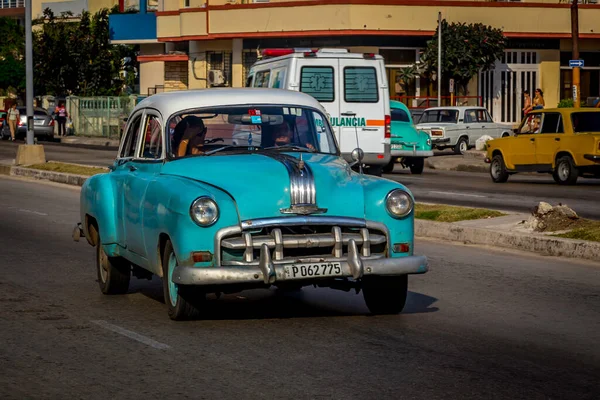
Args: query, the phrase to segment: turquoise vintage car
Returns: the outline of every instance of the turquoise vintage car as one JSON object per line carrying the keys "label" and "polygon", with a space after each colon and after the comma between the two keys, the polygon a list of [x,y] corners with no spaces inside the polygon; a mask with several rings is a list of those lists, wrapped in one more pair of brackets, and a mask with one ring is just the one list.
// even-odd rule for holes
{"label": "turquoise vintage car", "polygon": [[[362,291],[367,307],[375,314],[402,312],[407,297],[407,275],[425,273],[428,269],[426,256],[414,255],[414,198],[407,188],[396,182],[351,171],[351,165],[342,158],[324,109],[314,98],[303,93],[273,89],[221,88],[156,94],[140,102],[129,116],[117,157],[110,172],[90,177],[81,188],[80,221],[73,231],[74,241],[83,236],[96,250],[96,266],[100,290],[106,294],[127,293],[131,276],[151,279],[153,275],[161,276],[169,317],[177,320],[197,315],[204,306],[207,293],[234,293],[246,289],[275,287],[296,290],[307,285]],[[357,148],[352,154],[358,166],[364,153]]]}
{"label": "turquoise vintage car", "polygon": [[409,167],[412,174],[422,174],[424,167],[424,162],[425,158],[433,156],[432,145],[430,136],[426,132],[417,129],[412,119],[411,114],[407,106],[401,102],[390,100],[391,116],[391,154],[392,158],[389,164],[384,167],[383,172],[388,173],[392,172],[395,163],[400,163],[404,168]]}

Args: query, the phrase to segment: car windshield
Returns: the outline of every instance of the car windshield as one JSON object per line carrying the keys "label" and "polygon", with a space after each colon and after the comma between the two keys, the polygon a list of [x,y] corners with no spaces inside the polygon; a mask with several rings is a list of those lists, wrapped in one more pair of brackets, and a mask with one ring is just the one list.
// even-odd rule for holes
{"label": "car windshield", "polygon": [[458,110],[430,110],[425,112],[424,112],[419,121],[419,123],[430,123],[434,122],[451,123],[457,123],[458,117]]}
{"label": "car windshield", "polygon": [[251,152],[267,150],[315,152],[331,154],[337,154],[337,148],[326,117],[320,112],[313,109],[294,106],[252,106],[227,106],[189,110],[175,114],[168,121],[170,136],[170,156],[174,158],[196,155],[210,156],[235,152]]}
{"label": "car windshield", "polygon": [[581,132],[600,132],[600,112],[574,112],[571,116],[573,127],[574,133]]}

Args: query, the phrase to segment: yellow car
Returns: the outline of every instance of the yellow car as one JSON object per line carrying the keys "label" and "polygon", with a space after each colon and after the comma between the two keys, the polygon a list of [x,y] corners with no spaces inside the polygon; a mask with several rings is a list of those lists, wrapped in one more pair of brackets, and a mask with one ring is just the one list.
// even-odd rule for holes
{"label": "yellow car", "polygon": [[535,110],[528,114],[515,131],[515,136],[496,139],[488,141],[486,162],[490,164],[490,174],[493,181],[499,183],[506,182],[511,174],[522,172],[551,173],[556,182],[563,185],[574,185],[579,176],[600,178],[600,108],[557,108]]}

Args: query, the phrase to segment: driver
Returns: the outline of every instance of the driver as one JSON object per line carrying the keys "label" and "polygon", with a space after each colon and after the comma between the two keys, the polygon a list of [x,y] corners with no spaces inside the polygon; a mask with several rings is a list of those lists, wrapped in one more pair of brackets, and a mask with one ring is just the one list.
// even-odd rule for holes
{"label": "driver", "polygon": [[[274,143],[275,147],[290,145],[293,139],[293,132],[286,121],[282,123],[275,128],[274,137],[275,138]],[[306,143],[301,145],[312,150],[315,150],[314,146],[310,143]]]}
{"label": "driver", "polygon": [[202,119],[195,116],[188,116],[181,121],[184,125],[184,129],[181,141],[178,148],[178,156],[181,157],[188,155],[204,154],[203,147],[207,130]]}

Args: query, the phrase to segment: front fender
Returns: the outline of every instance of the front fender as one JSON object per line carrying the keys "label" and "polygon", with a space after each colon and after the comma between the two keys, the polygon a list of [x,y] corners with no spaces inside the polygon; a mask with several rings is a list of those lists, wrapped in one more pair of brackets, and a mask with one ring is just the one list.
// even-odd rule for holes
{"label": "front fender", "polygon": [[[199,251],[209,251],[214,257],[214,237],[219,229],[240,223],[239,215],[235,201],[229,194],[216,187],[186,178],[170,176],[152,182],[149,186],[144,204],[144,232],[146,252],[150,269],[160,276],[162,276],[159,248],[161,235],[167,235],[172,243],[179,265],[211,266],[213,262],[194,263],[192,259],[192,252]],[[219,217],[214,225],[207,227],[202,227],[196,224],[190,215],[190,207],[193,201],[200,196],[208,196],[216,202],[219,208]]]}
{"label": "front fender", "polygon": [[387,194],[394,189],[401,189],[405,191],[410,195],[414,203],[414,197],[408,188],[398,182],[386,179],[365,177],[364,181],[365,203],[365,215],[367,220],[383,223],[389,230],[391,245],[398,243],[408,243],[411,250],[407,253],[395,253],[391,247],[389,250],[389,257],[399,257],[408,256],[413,254],[414,240],[414,210],[406,216],[402,218],[393,218],[387,211],[385,201]]}

